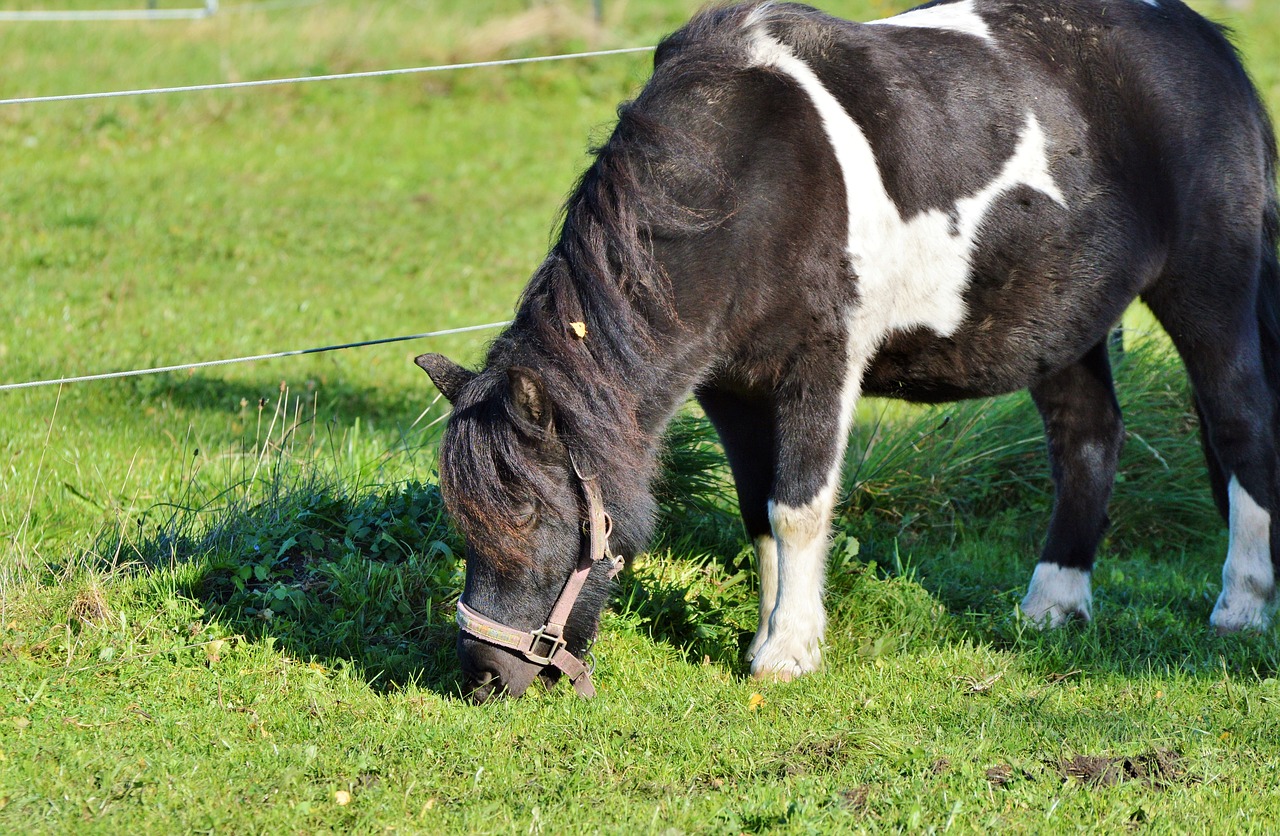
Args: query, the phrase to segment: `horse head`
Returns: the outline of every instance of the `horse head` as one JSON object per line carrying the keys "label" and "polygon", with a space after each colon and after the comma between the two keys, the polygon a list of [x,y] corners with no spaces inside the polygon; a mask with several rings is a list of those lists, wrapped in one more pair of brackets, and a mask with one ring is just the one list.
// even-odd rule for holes
{"label": "horse head", "polygon": [[446,505],[467,542],[466,580],[459,606],[458,652],[467,692],[477,703],[499,695],[520,696],[537,679],[550,687],[564,674],[584,696],[593,692],[584,658],[596,633],[611,579],[621,565],[607,545],[612,526],[595,472],[585,472],[568,447],[541,375],[528,367],[512,367],[471,372],[440,355],[426,354],[416,360],[455,408],[440,447],[440,482]]}

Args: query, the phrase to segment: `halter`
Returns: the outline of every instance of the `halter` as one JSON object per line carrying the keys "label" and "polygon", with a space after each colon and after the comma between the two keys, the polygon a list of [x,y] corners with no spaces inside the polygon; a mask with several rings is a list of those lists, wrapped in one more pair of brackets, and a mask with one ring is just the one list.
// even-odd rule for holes
{"label": "halter", "polygon": [[589,698],[595,695],[588,666],[567,650],[567,642],[563,636],[564,627],[592,568],[606,558],[612,561],[608,576],[611,580],[622,570],[623,559],[611,554],[608,543],[612,525],[610,517],[605,511],[597,476],[584,476],[571,456],[570,461],[581,485],[586,502],[588,515],[588,548],[581,550],[577,567],[567,580],[544,625],[532,631],[523,631],[507,626],[481,615],[458,599],[456,622],[463,632],[492,645],[512,650],[530,662],[543,667],[554,666],[569,679],[580,696]]}

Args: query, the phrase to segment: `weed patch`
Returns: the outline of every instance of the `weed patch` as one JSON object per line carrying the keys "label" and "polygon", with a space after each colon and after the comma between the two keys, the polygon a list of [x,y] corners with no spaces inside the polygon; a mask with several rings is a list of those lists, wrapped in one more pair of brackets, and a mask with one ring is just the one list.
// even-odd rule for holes
{"label": "weed patch", "polygon": [[421,677],[442,684],[453,680],[444,658],[451,654],[453,609],[461,583],[460,545],[445,516],[437,486],[416,482],[354,493],[313,474],[298,477],[296,484],[275,487],[270,498],[253,504],[238,503],[215,514],[216,525],[201,533],[180,530],[191,521],[179,516],[174,526],[134,549],[144,556],[158,551],[199,567],[186,592],[204,604],[210,616],[251,637],[274,636],[292,653],[302,658],[351,661],[379,686],[401,685]]}

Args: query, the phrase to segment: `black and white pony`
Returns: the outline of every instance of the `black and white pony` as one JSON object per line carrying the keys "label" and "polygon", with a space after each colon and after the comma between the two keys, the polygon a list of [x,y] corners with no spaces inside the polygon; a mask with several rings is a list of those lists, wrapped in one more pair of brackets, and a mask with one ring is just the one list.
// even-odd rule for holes
{"label": "black and white pony", "polygon": [[[484,370],[472,373],[435,354],[417,359],[455,408],[439,456],[445,499],[469,545],[459,656],[474,697],[522,693],[535,677],[558,678],[551,656],[580,660],[594,635],[612,572],[584,531],[593,490],[611,519],[613,551],[628,557],[644,547],[652,529],[651,479],[663,426],[692,393],[722,438],[760,570],[760,623],[749,653],[754,676],[787,680],[818,668],[824,632],[824,562],[852,412],[862,394],[933,403],[1029,389],[1045,423],[1056,496],[1047,541],[1020,608],[1041,627],[1091,616],[1090,578],[1124,434],[1108,361],[1107,334],[1133,299],[1143,298],[1170,335],[1191,377],[1215,499],[1231,529],[1221,594],[1209,620],[1219,631],[1266,628],[1275,585],[1280,311],[1275,137],[1263,107],[1224,32],[1176,0],[943,0],[888,19],[860,25],[791,3],[708,8],[658,46],[652,77],[636,100],[620,107],[618,124],[566,204],[562,233],[525,291],[513,324],[492,344]],[[569,576],[583,578],[565,605]]]}

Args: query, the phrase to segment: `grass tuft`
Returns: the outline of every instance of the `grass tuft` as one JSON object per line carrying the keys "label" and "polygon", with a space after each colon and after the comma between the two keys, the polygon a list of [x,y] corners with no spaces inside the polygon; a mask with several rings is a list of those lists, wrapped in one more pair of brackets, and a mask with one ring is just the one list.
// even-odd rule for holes
{"label": "grass tuft", "polygon": [[[953,538],[995,519],[1044,530],[1053,495],[1040,419],[1028,394],[1021,394],[914,410],[895,404],[883,406],[873,420],[856,424],[845,479],[847,499],[841,519],[846,526],[875,525],[901,535],[937,534]],[[1112,545],[1123,550],[1164,538],[1201,540],[1220,525],[1209,488],[1184,370],[1164,338],[1140,336],[1114,362],[1118,395],[1126,423],[1126,439],[1110,508]]]}
{"label": "grass tuft", "polygon": [[730,558],[736,555],[740,547],[741,532],[733,490],[723,452],[713,428],[705,418],[692,412],[685,412],[678,415],[667,429],[662,448],[659,475],[653,489],[659,512],[656,550],[667,547],[684,551],[714,553]]}
{"label": "grass tuft", "polygon": [[83,627],[94,628],[104,627],[114,621],[115,617],[100,586],[96,582],[91,582],[77,593],[68,610],[67,620]]}

